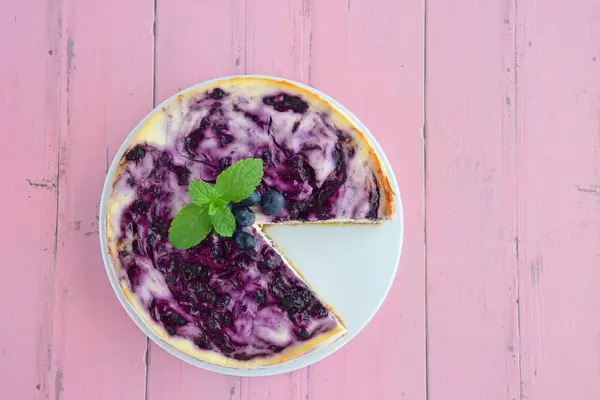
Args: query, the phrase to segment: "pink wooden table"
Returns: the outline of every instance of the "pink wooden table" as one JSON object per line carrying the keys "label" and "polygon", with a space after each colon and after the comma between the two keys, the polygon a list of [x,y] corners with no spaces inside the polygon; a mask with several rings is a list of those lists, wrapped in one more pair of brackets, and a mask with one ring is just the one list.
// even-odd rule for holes
{"label": "pink wooden table", "polygon": [[[578,400],[600,399],[600,2],[594,0],[156,0],[0,0],[0,118],[2,122],[0,218],[2,225],[0,281],[0,399],[36,399],[73,400],[251,399]],[[122,310],[108,282],[99,253],[97,218],[101,187],[108,164],[127,132],[156,104],[184,87],[217,76],[246,73],[273,74],[301,81],[329,93],[355,112],[372,130],[393,164],[404,198],[406,238],[399,274],[387,301],[372,323],[347,347],[318,364],[287,375],[258,379],[218,376],[181,363],[148,341]]]}

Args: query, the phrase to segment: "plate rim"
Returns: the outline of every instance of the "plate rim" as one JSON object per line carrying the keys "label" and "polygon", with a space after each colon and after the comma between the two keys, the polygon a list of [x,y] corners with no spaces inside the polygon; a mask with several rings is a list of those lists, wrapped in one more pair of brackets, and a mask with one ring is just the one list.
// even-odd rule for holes
{"label": "plate rim", "polygon": [[[351,112],[338,101],[315,88],[290,79],[267,75],[253,74],[225,76],[203,81],[180,91],[171,96],[156,106],[143,118],[139,121],[125,138],[114,156],[106,175],[102,190],[98,221],[100,245],[104,266],[114,292],[125,311],[141,331],[157,345],[173,356],[189,364],[202,369],[226,375],[247,377],[258,376],[269,376],[287,373],[310,366],[324,359],[342,348],[360,333],[370,322],[380,309],[387,296],[396,278],[402,251],[404,238],[404,218],[401,195],[395,175],[390,163],[382,148],[368,128]],[[385,290],[371,314],[354,333],[349,332],[332,343],[327,344],[304,356],[279,364],[257,368],[235,368],[222,366],[210,363],[197,359],[165,342],[146,324],[126,299],[120,287],[111,259],[108,254],[108,243],[106,237],[106,220],[109,195],[112,189],[113,179],[118,167],[120,160],[137,134],[156,113],[179,96],[219,81],[223,81],[241,78],[260,78],[283,82],[297,86],[314,94],[326,101],[356,125],[375,149],[386,172],[395,195],[396,214],[393,218],[400,218],[398,247],[396,251],[396,264]],[[312,360],[308,357],[318,352],[318,356]]]}

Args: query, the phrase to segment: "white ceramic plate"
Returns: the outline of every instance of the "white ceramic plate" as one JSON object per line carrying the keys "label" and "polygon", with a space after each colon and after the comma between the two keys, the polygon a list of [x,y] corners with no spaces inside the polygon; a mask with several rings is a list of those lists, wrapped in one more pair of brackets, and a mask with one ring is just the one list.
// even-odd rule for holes
{"label": "white ceramic plate", "polygon": [[[333,226],[323,225],[275,226],[267,228],[268,234],[291,262],[298,269],[323,300],[335,309],[347,327],[347,334],[331,344],[321,347],[305,356],[282,364],[256,369],[238,369],[219,366],[198,360],[163,342],[139,316],[125,298],[121,290],[111,261],[108,256],[105,225],[108,200],[114,175],[121,158],[138,132],[155,112],[171,101],[178,95],[203,86],[213,81],[204,82],[178,93],[158,106],[136,126],[118,150],[108,172],[102,193],[99,220],[101,250],[106,270],[113,289],[126,311],[139,328],[160,347],[174,356],[195,366],[218,373],[241,376],[266,376],[290,372],[310,365],[319,361],[338,350],[356,336],[372,318],[383,302],[395,277],[400,256],[403,238],[403,213],[398,186],[390,164],[379,145],[366,127],[348,110],[332,98],[312,88],[297,82],[266,76],[255,76],[289,82],[312,92],[326,100],[353,121],[372,143],[380,157],[396,196],[396,214],[392,220],[378,225],[355,225]],[[220,80],[239,77],[239,75],[215,79]]]}

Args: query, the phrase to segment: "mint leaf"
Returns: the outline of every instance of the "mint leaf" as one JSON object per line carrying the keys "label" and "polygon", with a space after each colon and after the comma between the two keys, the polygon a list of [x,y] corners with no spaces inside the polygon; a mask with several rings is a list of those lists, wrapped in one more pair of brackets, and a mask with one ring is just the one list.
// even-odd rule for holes
{"label": "mint leaf", "polygon": [[217,177],[216,184],[212,186],[204,181],[191,181],[189,185],[189,196],[192,202],[181,209],[171,223],[169,230],[169,239],[174,247],[184,250],[199,244],[211,231],[214,225],[215,232],[221,236],[228,237],[232,236],[236,226],[235,219],[231,211],[226,205],[230,202],[238,202],[248,197],[261,182],[263,175],[263,167],[262,160],[255,158],[250,158],[239,161],[225,170]]}
{"label": "mint leaf", "polygon": [[217,178],[216,183],[214,188],[219,198],[228,202],[238,202],[248,197],[256,188],[261,182],[263,175],[263,169],[262,160],[255,158],[248,158],[237,162],[222,172]]}
{"label": "mint leaf", "polygon": [[214,188],[206,182],[202,181],[190,181],[189,186],[189,194],[191,201],[199,205],[207,204],[216,196],[216,192]]}
{"label": "mint leaf", "polygon": [[227,203],[223,200],[217,198],[210,201],[209,206],[209,214],[210,216],[214,215],[217,211],[217,210],[221,208],[226,207]]}
{"label": "mint leaf", "polygon": [[216,232],[221,236],[226,237],[230,237],[232,236],[236,226],[235,219],[232,213],[228,208],[225,207],[215,208],[215,213],[210,216],[213,225]]}
{"label": "mint leaf", "polygon": [[192,247],[200,243],[211,231],[211,220],[208,214],[208,206],[191,203],[183,207],[178,213],[171,223],[169,231],[169,239],[174,247],[184,250]]}

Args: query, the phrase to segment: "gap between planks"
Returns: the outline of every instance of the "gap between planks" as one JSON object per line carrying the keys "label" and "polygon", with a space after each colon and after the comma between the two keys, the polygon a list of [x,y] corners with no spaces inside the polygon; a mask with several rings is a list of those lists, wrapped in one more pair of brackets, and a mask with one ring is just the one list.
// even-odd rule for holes
{"label": "gap between planks", "polygon": [[[157,6],[158,0],[153,0],[153,14],[151,31],[152,31],[152,106],[153,110],[156,106],[156,49],[157,27]],[[150,359],[150,340],[146,335],[146,344],[143,358],[144,370],[144,388],[143,392],[144,396],[144,400],[148,400],[148,390],[149,384],[148,380]]]}

